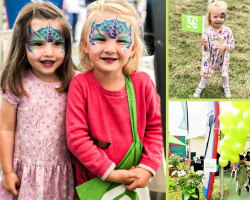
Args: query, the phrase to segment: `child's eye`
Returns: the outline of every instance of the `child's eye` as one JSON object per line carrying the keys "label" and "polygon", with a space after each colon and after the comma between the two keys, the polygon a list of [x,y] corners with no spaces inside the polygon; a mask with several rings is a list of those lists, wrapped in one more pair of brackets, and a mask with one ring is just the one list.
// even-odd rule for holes
{"label": "child's eye", "polygon": [[39,47],[44,45],[41,43],[34,43],[33,46],[39,46]]}
{"label": "child's eye", "polygon": [[119,40],[116,42],[121,43],[129,43],[125,40]]}
{"label": "child's eye", "polygon": [[62,42],[55,42],[54,44],[55,46],[59,46],[63,44]]}
{"label": "child's eye", "polygon": [[107,40],[104,38],[96,38],[97,41],[100,41],[105,42]]}

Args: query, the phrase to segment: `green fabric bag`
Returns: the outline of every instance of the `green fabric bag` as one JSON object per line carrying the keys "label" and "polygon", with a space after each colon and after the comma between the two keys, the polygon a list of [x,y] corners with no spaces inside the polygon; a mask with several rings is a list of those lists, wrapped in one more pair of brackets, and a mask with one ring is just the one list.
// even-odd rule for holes
{"label": "green fabric bag", "polygon": [[[126,189],[123,184],[115,183],[110,182],[101,180],[98,176],[97,178],[92,179],[81,185],[76,187],[76,190],[79,196],[80,200],[150,200],[148,188],[147,187],[143,188],[137,188],[132,191]],[[131,121],[131,125],[133,137],[133,142],[128,151],[122,160],[119,164],[115,169],[125,169],[127,170],[134,166],[138,165],[140,162],[143,149],[143,145],[138,136],[137,129],[136,103],[135,95],[133,85],[131,80],[129,76],[125,76],[125,80],[129,107]]]}

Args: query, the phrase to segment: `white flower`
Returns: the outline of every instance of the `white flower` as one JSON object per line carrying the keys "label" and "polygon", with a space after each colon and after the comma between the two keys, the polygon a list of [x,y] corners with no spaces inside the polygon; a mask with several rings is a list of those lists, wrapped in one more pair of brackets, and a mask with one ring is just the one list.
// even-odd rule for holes
{"label": "white flower", "polygon": [[34,152],[33,150],[33,154],[36,154],[35,150]]}
{"label": "white flower", "polygon": [[28,146],[29,146],[29,143],[25,144]]}
{"label": "white flower", "polygon": [[52,147],[50,151],[53,152],[54,150]]}
{"label": "white flower", "polygon": [[187,173],[183,170],[178,172],[178,176],[185,176],[186,174]]}
{"label": "white flower", "polygon": [[59,135],[56,135],[55,138],[58,139],[59,137]]}
{"label": "white flower", "polygon": [[38,89],[37,92],[40,92],[42,90]]}
{"label": "white flower", "polygon": [[53,125],[53,128],[56,128],[56,125]]}
{"label": "white flower", "polygon": [[48,123],[52,122],[50,121],[52,120],[48,120]]}
{"label": "white flower", "polygon": [[177,172],[177,170],[176,170],[172,172],[171,176],[174,176]]}
{"label": "white flower", "polygon": [[61,108],[62,112],[64,109],[65,108]]}
{"label": "white flower", "polygon": [[40,140],[43,140],[44,139],[42,135],[40,138]]}
{"label": "white flower", "polygon": [[57,155],[56,158],[57,159],[60,157]]}
{"label": "white flower", "polygon": [[35,129],[31,129],[31,132],[35,131],[33,130]]}
{"label": "white flower", "polygon": [[200,170],[196,172],[197,175],[202,176],[203,175],[203,171],[201,170]]}
{"label": "white flower", "polygon": [[44,134],[47,135],[49,133],[46,131],[44,131]]}
{"label": "white flower", "polygon": [[34,99],[32,99],[33,104],[35,102],[37,101]]}
{"label": "white flower", "polygon": [[51,113],[52,109],[48,109],[48,113]]}
{"label": "white flower", "polygon": [[28,111],[28,107],[24,107],[26,108],[23,110]]}
{"label": "white flower", "polygon": [[30,82],[29,81],[29,85],[32,85],[34,83]]}

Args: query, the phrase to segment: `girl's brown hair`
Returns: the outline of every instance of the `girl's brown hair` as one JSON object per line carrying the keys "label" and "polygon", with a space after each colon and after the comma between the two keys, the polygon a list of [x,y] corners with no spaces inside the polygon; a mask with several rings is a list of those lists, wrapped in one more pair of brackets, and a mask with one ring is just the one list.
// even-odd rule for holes
{"label": "girl's brown hair", "polygon": [[42,3],[31,3],[23,7],[19,13],[15,22],[13,30],[13,35],[9,53],[2,72],[1,77],[1,88],[4,94],[8,88],[15,96],[19,96],[24,95],[28,97],[28,93],[24,89],[22,81],[24,73],[27,69],[31,68],[31,66],[28,62],[26,56],[26,43],[29,37],[29,28],[31,21],[35,18],[45,20],[57,20],[61,24],[62,30],[62,34],[65,39],[65,55],[64,60],[60,67],[56,70],[62,84],[60,88],[56,88],[57,91],[60,92],[67,90],[70,82],[74,75],[75,74],[74,69],[77,69],[71,58],[72,47],[71,38],[72,35],[70,26],[60,9],[51,3],[47,2]]}
{"label": "girl's brown hair", "polygon": [[142,32],[139,25],[140,19],[140,15],[132,4],[128,3],[123,0],[107,0],[105,1],[97,1],[90,4],[87,8],[87,17],[84,25],[82,30],[80,43],[79,48],[79,54],[80,60],[82,67],[88,70],[92,70],[93,67],[89,58],[89,55],[84,52],[84,45],[88,40],[88,36],[87,36],[91,21],[97,13],[97,12],[101,12],[106,14],[110,13],[123,15],[132,22],[134,28],[133,31],[134,40],[132,46],[136,44],[136,50],[133,56],[129,60],[123,68],[123,75],[129,75],[139,70],[139,67],[142,62],[142,58],[147,55],[146,47],[142,38]]}

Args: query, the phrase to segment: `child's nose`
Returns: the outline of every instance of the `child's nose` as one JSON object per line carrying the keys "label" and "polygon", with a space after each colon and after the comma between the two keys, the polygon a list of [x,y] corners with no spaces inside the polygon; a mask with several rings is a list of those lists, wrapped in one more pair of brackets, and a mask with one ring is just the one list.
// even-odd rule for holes
{"label": "child's nose", "polygon": [[108,40],[106,47],[104,48],[104,52],[107,53],[112,54],[116,53],[116,51],[115,40],[110,40],[109,42]]}
{"label": "child's nose", "polygon": [[51,43],[49,43],[45,46],[44,55],[45,56],[51,57],[55,55],[54,54],[53,47]]}

